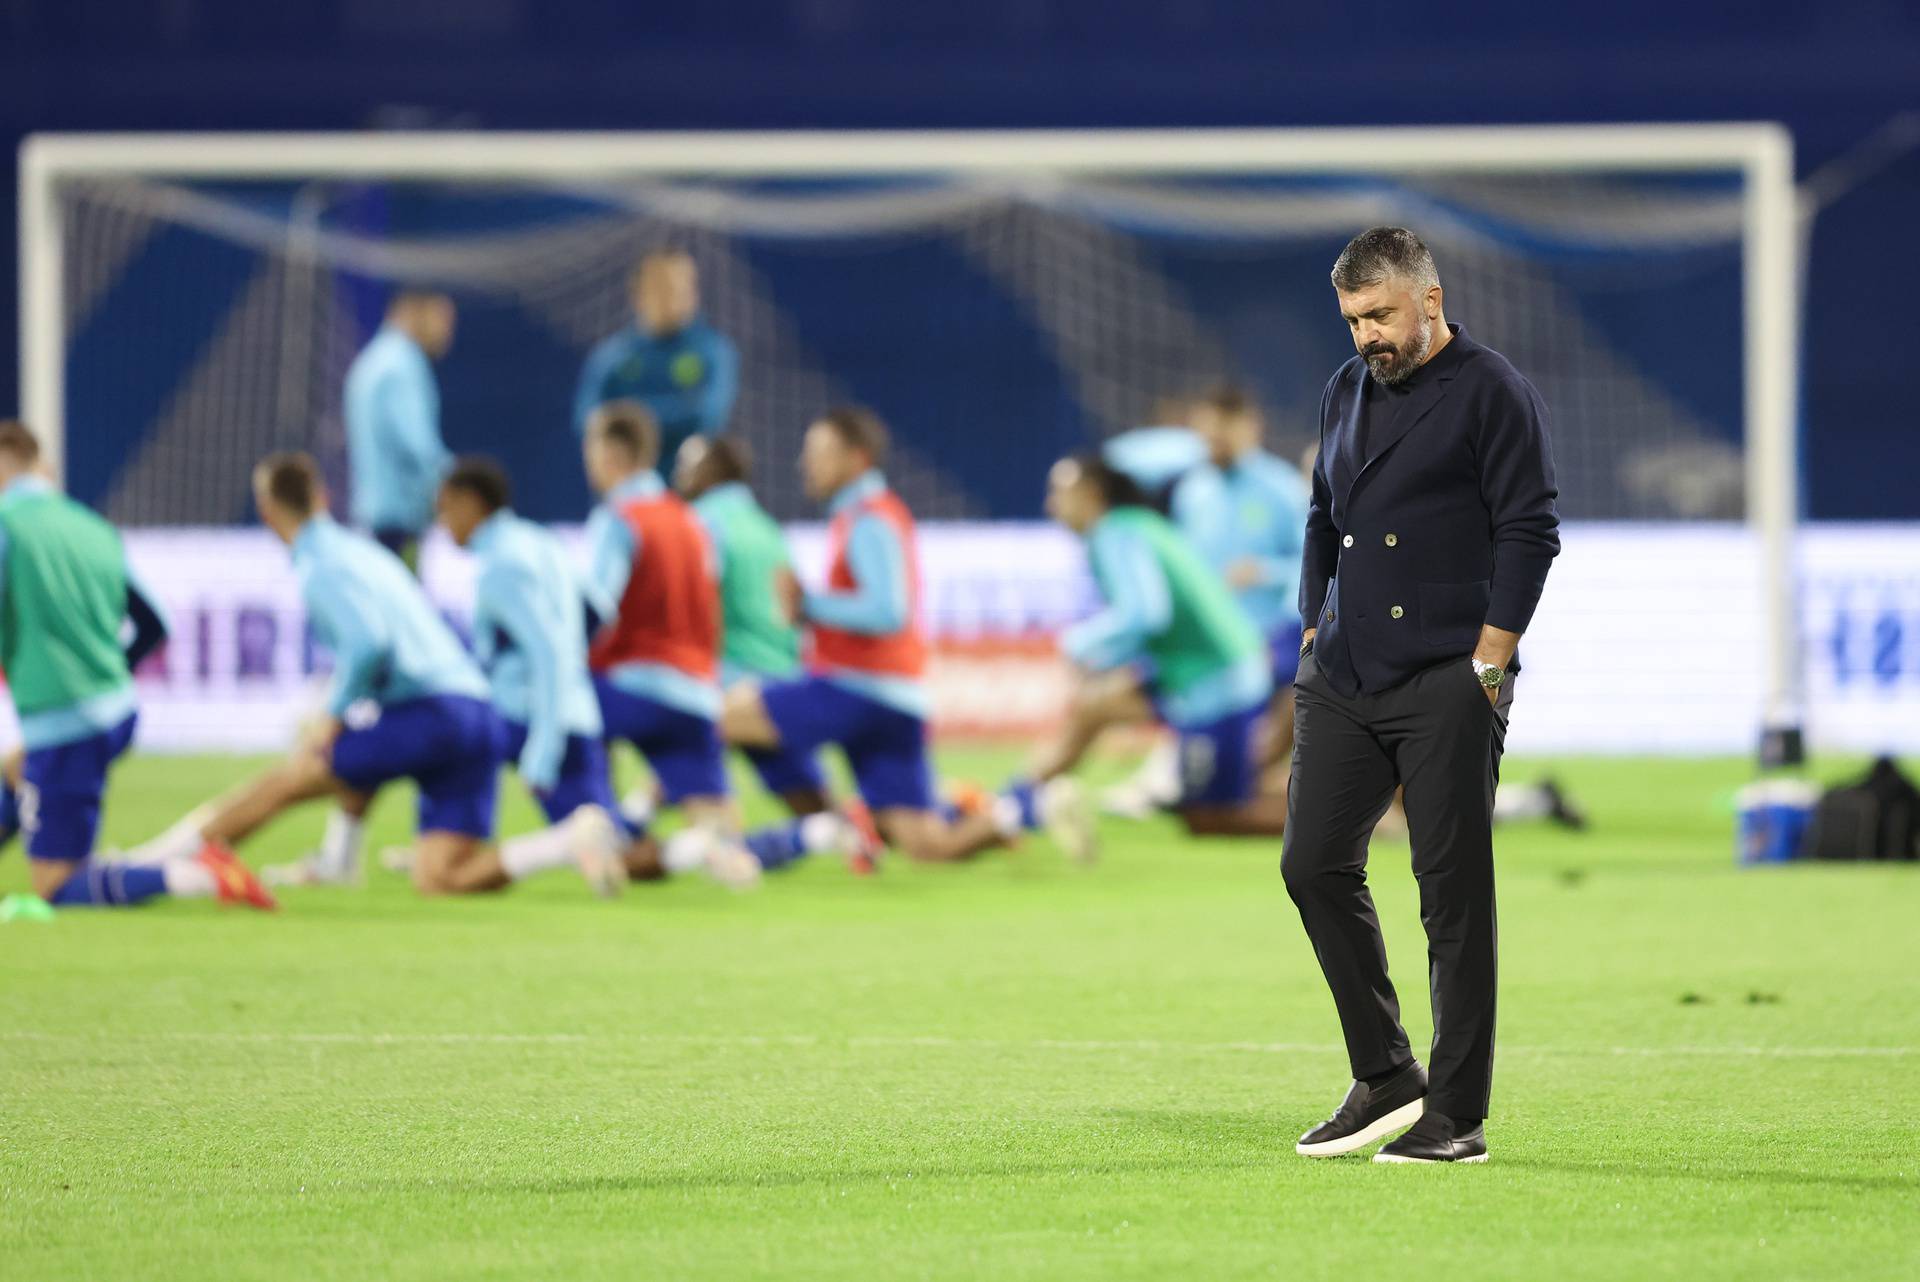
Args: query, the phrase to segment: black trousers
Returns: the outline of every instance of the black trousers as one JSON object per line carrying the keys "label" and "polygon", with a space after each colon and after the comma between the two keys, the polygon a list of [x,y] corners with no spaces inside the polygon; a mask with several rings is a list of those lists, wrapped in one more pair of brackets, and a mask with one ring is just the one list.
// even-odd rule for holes
{"label": "black trousers", "polygon": [[1412,1058],[1365,874],[1369,835],[1401,785],[1428,947],[1428,968],[1434,1025],[1428,1107],[1452,1118],[1487,1116],[1494,1039],[1497,941],[1491,832],[1493,799],[1512,695],[1512,677],[1492,706],[1466,658],[1449,659],[1389,689],[1348,698],[1331,690],[1310,653],[1301,663],[1296,689],[1297,722],[1282,872],[1334,997],[1355,1079],[1384,1073]]}

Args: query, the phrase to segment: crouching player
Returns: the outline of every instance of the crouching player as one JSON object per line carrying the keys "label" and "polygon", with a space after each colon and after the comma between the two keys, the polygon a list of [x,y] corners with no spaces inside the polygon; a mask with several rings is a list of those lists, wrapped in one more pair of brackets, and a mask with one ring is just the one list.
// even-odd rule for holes
{"label": "crouching player", "polygon": [[[591,412],[582,449],[589,482],[602,499],[587,519],[589,561],[585,591],[598,623],[588,656],[607,740],[630,743],[653,770],[663,801],[680,808],[692,832],[728,835],[739,830],[716,721],[721,699],[717,676],[721,624],[717,569],[708,536],[690,507],[664,485],[656,470],[661,433],[650,411],[636,402],[613,402]],[[751,881],[758,873],[729,846],[681,840],[664,851],[654,842],[636,840],[627,853],[629,873],[645,879],[707,866],[723,880]],[[624,816],[636,833],[644,828],[645,813],[630,802]]]}
{"label": "crouching player", "polygon": [[[695,436],[683,443],[676,457],[674,487],[690,502],[709,533],[718,562],[722,625],[720,674],[723,690],[746,680],[762,683],[792,680],[800,676],[799,631],[784,611],[793,574],[789,550],[780,528],[759,505],[750,489],[751,457],[744,442],[728,436],[711,439]],[[824,779],[815,753],[748,748],[744,754],[767,788],[798,817],[823,812],[829,808]]]}
{"label": "crouching player", "polygon": [[1134,483],[1095,454],[1061,460],[1049,477],[1048,514],[1088,541],[1092,572],[1106,605],[1102,611],[1065,632],[1060,643],[1067,656],[1087,671],[1060,739],[1043,753],[1034,778],[1049,781],[1072,769],[1105,729],[1115,725],[1161,721],[1176,731],[1181,792],[1174,808],[1194,835],[1278,835],[1286,823],[1286,793],[1259,795],[1258,731],[1272,689],[1267,645],[1219,578],[1166,519],[1142,505]]}
{"label": "crouching player", "polygon": [[[587,669],[586,622],[570,563],[558,540],[542,526],[519,518],[510,508],[510,484],[504,472],[489,458],[458,459],[438,490],[436,517],[457,545],[474,553],[477,561],[474,636],[476,657],[487,674],[501,725],[500,756],[516,762],[519,775],[559,834],[572,826],[602,829],[607,840],[584,846],[582,870],[597,893],[611,898],[623,888],[628,876],[613,835],[613,804],[598,703]],[[503,862],[518,861],[517,875],[568,862],[572,854],[564,840],[523,841],[503,852]]]}
{"label": "crouching player", "polygon": [[[222,851],[194,848],[159,866],[134,868],[93,857],[107,774],[132,741],[138,713],[130,669],[166,637],[164,620],[131,574],[118,533],[93,511],[59,493],[38,472],[39,442],[22,423],[0,421],[0,656],[19,719],[24,751],[8,759],[0,795],[0,842],[24,830],[34,894],[56,906],[128,906],[157,896],[210,897],[270,910],[275,903],[243,866]],[[123,652],[120,635],[126,621],[133,621],[133,644]]]}
{"label": "crouching player", "polygon": [[[746,748],[809,754],[830,743],[842,748],[880,837],[917,861],[954,861],[1006,844],[1045,819],[1073,853],[1088,851],[1092,833],[1081,795],[1066,781],[1039,799],[1030,788],[988,799],[969,813],[957,813],[936,802],[927,738],[926,645],[917,616],[918,576],[913,517],[882,475],[889,437],[879,418],[862,408],[830,410],[807,428],[800,465],[807,494],[828,506],[830,563],[826,590],[806,593],[789,579],[789,612],[808,626],[810,672],[794,681],[740,684],[729,690],[722,723],[728,742]],[[803,854],[826,835],[811,816],[749,836],[746,844],[767,867]]]}
{"label": "crouching player", "polygon": [[603,811],[585,806],[563,824],[495,846],[489,839],[494,821],[500,734],[485,678],[400,560],[370,539],[341,527],[328,513],[326,492],[311,456],[276,453],[254,469],[254,497],[264,523],[289,546],[305,606],[316,634],[333,651],[335,667],[324,724],[284,762],[185,820],[128,858],[145,863],[211,844],[217,851],[243,840],[280,813],[303,802],[333,797],[357,827],[380,786],[407,777],[419,786],[419,814],[413,866],[415,888],[429,894],[489,891],[565,859],[577,862],[591,883],[600,884],[599,866],[616,852],[612,825]]}

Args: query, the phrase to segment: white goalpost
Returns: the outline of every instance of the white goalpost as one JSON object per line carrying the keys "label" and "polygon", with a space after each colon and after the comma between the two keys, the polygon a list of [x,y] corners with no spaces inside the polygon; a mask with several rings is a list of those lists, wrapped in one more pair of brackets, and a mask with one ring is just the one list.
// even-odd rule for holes
{"label": "white goalpost", "polygon": [[[1052,184],[1082,179],[1203,178],[1210,175],[1462,175],[1715,174],[1739,179],[1739,309],[1745,518],[1758,542],[1762,584],[1764,727],[1796,741],[1804,715],[1795,572],[1799,401],[1798,216],[1790,135],[1778,124],[1743,124],[1424,128],[953,132],[310,134],[163,134],[41,135],[26,140],[20,155],[19,218],[21,413],[41,434],[56,471],[84,444],[67,435],[72,248],[63,219],[62,192],[89,183],[130,179],[199,183],[342,181],[501,182],[560,185],[660,181],[938,177],[946,181],[1043,192]],[[726,193],[693,191],[685,199],[723,204]],[[1645,663],[1658,664],[1660,637],[1648,636]]]}

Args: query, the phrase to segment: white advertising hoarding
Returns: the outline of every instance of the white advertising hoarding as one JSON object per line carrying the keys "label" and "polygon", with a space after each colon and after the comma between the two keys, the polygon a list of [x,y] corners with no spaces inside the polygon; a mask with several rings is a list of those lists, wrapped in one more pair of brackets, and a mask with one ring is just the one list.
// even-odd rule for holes
{"label": "white advertising hoarding", "polygon": [[[1762,617],[1757,540],[1742,526],[1629,524],[1567,525],[1563,550],[1523,650],[1509,748],[1515,752],[1746,753],[1755,745],[1762,705]],[[328,656],[309,637],[285,550],[264,530],[129,530],[129,556],[172,617],[173,639],[141,672],[141,747],[154,751],[270,750],[285,744],[324,682]],[[1069,676],[1052,650],[1052,636],[1096,605],[1078,540],[1047,524],[950,524],[922,527],[924,613],[936,642],[934,690],[939,726],[946,733],[1030,736],[1050,722],[1069,686]],[[1920,752],[1920,524],[1803,526],[1799,545],[1810,739],[1816,747]],[[423,567],[430,594],[458,624],[470,611],[471,564],[463,554],[438,538],[428,545]],[[790,531],[803,577],[818,576],[822,554],[821,530],[810,526]]]}

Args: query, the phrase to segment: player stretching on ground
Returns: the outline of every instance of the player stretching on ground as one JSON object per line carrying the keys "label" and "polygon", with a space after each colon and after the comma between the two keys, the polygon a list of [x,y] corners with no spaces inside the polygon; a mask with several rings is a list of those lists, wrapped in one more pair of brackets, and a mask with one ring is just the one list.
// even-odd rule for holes
{"label": "player stretching on ground", "polygon": [[304,602],[316,633],[333,651],[335,668],[324,724],[286,760],[128,857],[146,863],[207,844],[222,848],[241,841],[282,812],[303,802],[334,797],[357,828],[379,787],[409,777],[419,786],[419,818],[413,865],[413,884],[423,893],[467,893],[497,889],[524,875],[573,859],[593,884],[604,884],[599,868],[616,853],[612,825],[603,811],[587,806],[562,825],[495,845],[490,842],[496,799],[500,733],[485,678],[397,557],[332,520],[316,463],[306,454],[274,454],[254,469],[254,497],[264,523],[289,546]]}
{"label": "player stretching on ground", "polygon": [[[499,756],[516,763],[519,775],[552,825],[564,825],[580,814],[579,824],[612,826],[613,805],[597,698],[588,672],[585,623],[572,566],[558,540],[542,526],[522,519],[509,509],[510,483],[494,461],[471,456],[457,461],[441,486],[436,505],[439,521],[457,545],[473,553],[477,563],[474,633],[476,655],[489,680],[502,731]],[[596,892],[609,898],[623,889],[627,872],[611,841],[591,848],[583,868]],[[514,847],[510,855],[528,861],[515,875],[568,861],[565,843],[547,842]]]}
{"label": "player stretching on ground", "polygon": [[[1293,716],[1292,684],[1298,663],[1302,630],[1296,601],[1308,497],[1307,484],[1296,467],[1261,448],[1262,420],[1258,407],[1244,393],[1228,387],[1194,401],[1189,413],[1193,431],[1206,450],[1206,457],[1181,475],[1171,490],[1171,517],[1205,562],[1220,574],[1269,644],[1274,691],[1259,762],[1263,770],[1291,755]],[[1102,800],[1113,811],[1137,817],[1178,800],[1179,784],[1175,742],[1163,741],[1135,777],[1108,792]]]}
{"label": "player stretching on ground", "polygon": [[[675,486],[691,504],[711,535],[719,562],[722,617],[721,681],[724,689],[746,679],[758,682],[790,681],[800,676],[799,631],[782,610],[792,575],[791,560],[783,533],[756,501],[750,487],[751,460],[745,443],[731,437],[692,437],[680,447],[675,468]],[[749,749],[745,753],[769,791],[780,797],[794,815],[804,816],[828,810],[825,782],[814,754]]]}
{"label": "player stretching on ground", "polygon": [[1062,635],[1061,650],[1089,674],[1074,697],[1065,731],[1038,762],[1035,777],[1046,782],[1073,768],[1106,728],[1159,720],[1176,730],[1181,791],[1174,807],[1194,835],[1272,835],[1284,831],[1286,794],[1258,795],[1257,730],[1272,688],[1266,645],[1232,596],[1174,526],[1144,506],[1133,482],[1095,454],[1061,460],[1049,475],[1048,514],[1087,539],[1092,570],[1106,608]]}
{"label": "player stretching on ground", "polygon": [[[588,517],[588,602],[600,622],[590,649],[590,663],[607,739],[630,742],[654,771],[663,801],[681,808],[692,829],[728,834],[739,831],[717,723],[721,700],[717,676],[721,621],[718,581],[710,539],[690,507],[664,485],[656,470],[661,433],[651,413],[637,402],[615,402],[593,411],[586,429],[584,460],[589,482],[603,500]],[[629,850],[629,870],[636,879],[689,870],[725,847],[680,842],[663,855],[655,843],[637,841]],[[729,869],[708,863],[722,880],[744,880],[755,874],[748,868]],[[626,818],[638,829],[645,814],[629,805]]]}
{"label": "player stretching on ground", "polygon": [[[272,909],[274,902],[247,870],[222,851],[195,848],[158,867],[130,868],[93,857],[108,768],[130,745],[138,717],[131,668],[166,637],[164,620],[132,576],[118,533],[95,513],[59,493],[38,473],[39,442],[22,424],[0,421],[0,658],[18,715],[24,751],[7,759],[0,799],[0,843],[24,829],[33,894],[57,906],[129,906],[160,895],[210,897]],[[123,652],[119,634],[128,619],[134,624],[133,644]]]}
{"label": "player stretching on ground", "polygon": [[[824,591],[804,592],[789,580],[789,612],[809,628],[810,673],[795,681],[738,685],[729,691],[722,725],[729,742],[744,747],[810,753],[826,743],[841,746],[882,837],[917,861],[953,861],[1005,844],[1045,817],[1072,854],[1090,852],[1091,828],[1077,790],[1064,783],[1037,799],[1031,787],[1008,792],[970,814],[954,814],[937,804],[927,748],[926,645],[917,616],[918,579],[913,519],[881,473],[889,440],[885,427],[871,411],[844,407],[824,413],[805,433],[801,462],[806,490],[830,511],[828,584]],[[752,835],[747,844],[767,867],[807,851],[814,816]]]}

